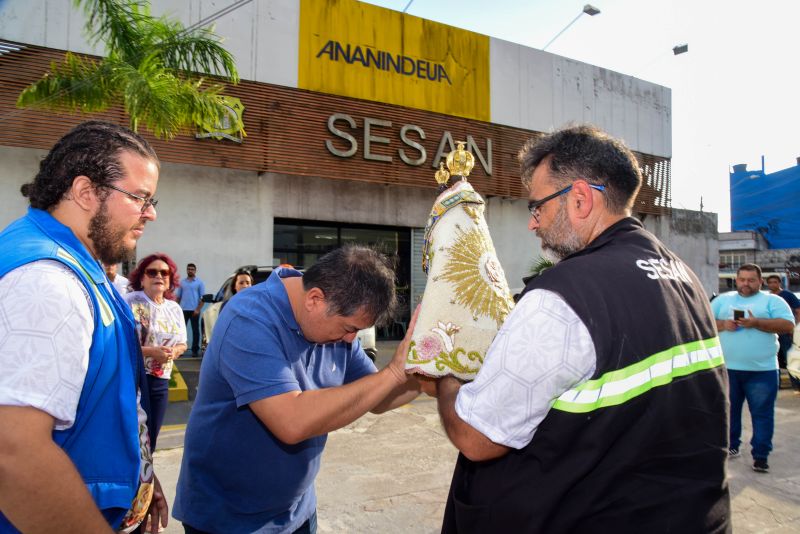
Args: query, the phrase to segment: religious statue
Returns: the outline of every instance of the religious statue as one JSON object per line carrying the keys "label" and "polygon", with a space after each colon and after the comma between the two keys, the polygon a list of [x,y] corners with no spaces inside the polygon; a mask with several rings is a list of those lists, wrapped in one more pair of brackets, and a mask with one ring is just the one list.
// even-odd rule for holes
{"label": "religious statue", "polygon": [[[488,348],[513,305],[505,274],[497,258],[484,216],[485,202],[466,179],[474,165],[474,156],[464,148],[464,142],[457,142],[457,149],[449,154],[446,161],[448,170],[441,163],[435,177],[440,186],[440,193],[434,204],[426,225],[422,264],[428,278],[412,340],[406,360],[406,372],[436,377],[453,375],[463,380],[472,380],[480,368]],[[457,178],[452,186],[447,185],[451,177]]]}

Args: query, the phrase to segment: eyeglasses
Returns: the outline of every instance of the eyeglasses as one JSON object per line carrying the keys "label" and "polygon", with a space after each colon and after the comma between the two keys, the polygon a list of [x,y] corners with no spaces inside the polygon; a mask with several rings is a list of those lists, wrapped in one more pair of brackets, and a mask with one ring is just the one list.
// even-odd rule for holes
{"label": "eyeglasses", "polygon": [[[567,193],[572,189],[574,184],[571,184],[565,188],[554,193],[540,200],[533,200],[528,203],[528,208],[532,216],[533,216],[537,223],[539,223],[539,214],[541,206],[551,200]],[[587,184],[590,187],[601,192],[605,190],[605,185]]]}
{"label": "eyeglasses", "polygon": [[168,278],[170,275],[170,270],[166,269],[162,269],[148,268],[143,272],[149,277],[154,278],[158,275],[161,275],[162,278]]}
{"label": "eyeglasses", "polygon": [[110,188],[125,194],[132,198],[142,202],[141,213],[145,213],[150,206],[154,208],[158,205],[158,200],[154,198],[150,197],[150,198],[141,196],[130,192],[118,187],[111,184],[106,184],[101,187]]}

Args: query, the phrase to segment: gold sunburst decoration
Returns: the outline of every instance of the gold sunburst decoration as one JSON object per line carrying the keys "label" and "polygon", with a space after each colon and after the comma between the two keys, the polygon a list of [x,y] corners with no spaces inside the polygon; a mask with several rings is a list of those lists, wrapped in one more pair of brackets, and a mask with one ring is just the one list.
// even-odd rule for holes
{"label": "gold sunburst decoration", "polygon": [[462,204],[462,205],[465,212],[473,221],[476,224],[480,224],[480,221],[483,214],[483,204],[470,205],[466,203]]}
{"label": "gold sunburst decoration", "polygon": [[456,302],[470,310],[474,317],[485,316],[492,318],[497,324],[498,329],[512,309],[512,301],[505,287],[505,276],[492,248],[484,237],[484,232],[479,227],[468,231],[457,229],[457,239],[449,250],[449,258],[443,270],[442,278],[453,285],[456,297]]}

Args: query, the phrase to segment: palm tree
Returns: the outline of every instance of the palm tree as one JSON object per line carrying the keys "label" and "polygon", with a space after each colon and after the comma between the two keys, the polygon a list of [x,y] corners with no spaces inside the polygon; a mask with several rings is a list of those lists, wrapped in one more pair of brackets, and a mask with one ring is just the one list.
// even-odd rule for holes
{"label": "palm tree", "polygon": [[179,22],[151,16],[148,0],[73,0],[76,7],[83,7],[87,17],[85,30],[92,46],[105,45],[107,56],[100,60],[85,58],[67,51],[63,64],[52,63],[50,71],[22,92],[17,101],[17,107],[34,107],[56,111],[100,112],[120,103],[130,118],[130,127],[136,131],[141,124],[158,137],[173,138],[177,133],[194,131],[203,124],[221,124],[225,118],[235,120],[234,128],[243,136],[241,117],[228,117],[221,85],[217,83],[208,84],[199,73],[214,75],[233,83],[238,83],[238,75],[233,57],[223,47],[211,28],[186,28]]}

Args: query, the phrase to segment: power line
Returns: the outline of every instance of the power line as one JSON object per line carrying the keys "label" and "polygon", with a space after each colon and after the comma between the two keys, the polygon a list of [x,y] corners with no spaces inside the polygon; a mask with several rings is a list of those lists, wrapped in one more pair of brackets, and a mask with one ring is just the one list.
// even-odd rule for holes
{"label": "power line", "polygon": [[238,0],[238,1],[222,9],[211,15],[184,29],[179,35],[191,32],[198,28],[216,20],[238,9],[243,6],[252,2],[252,0]]}

